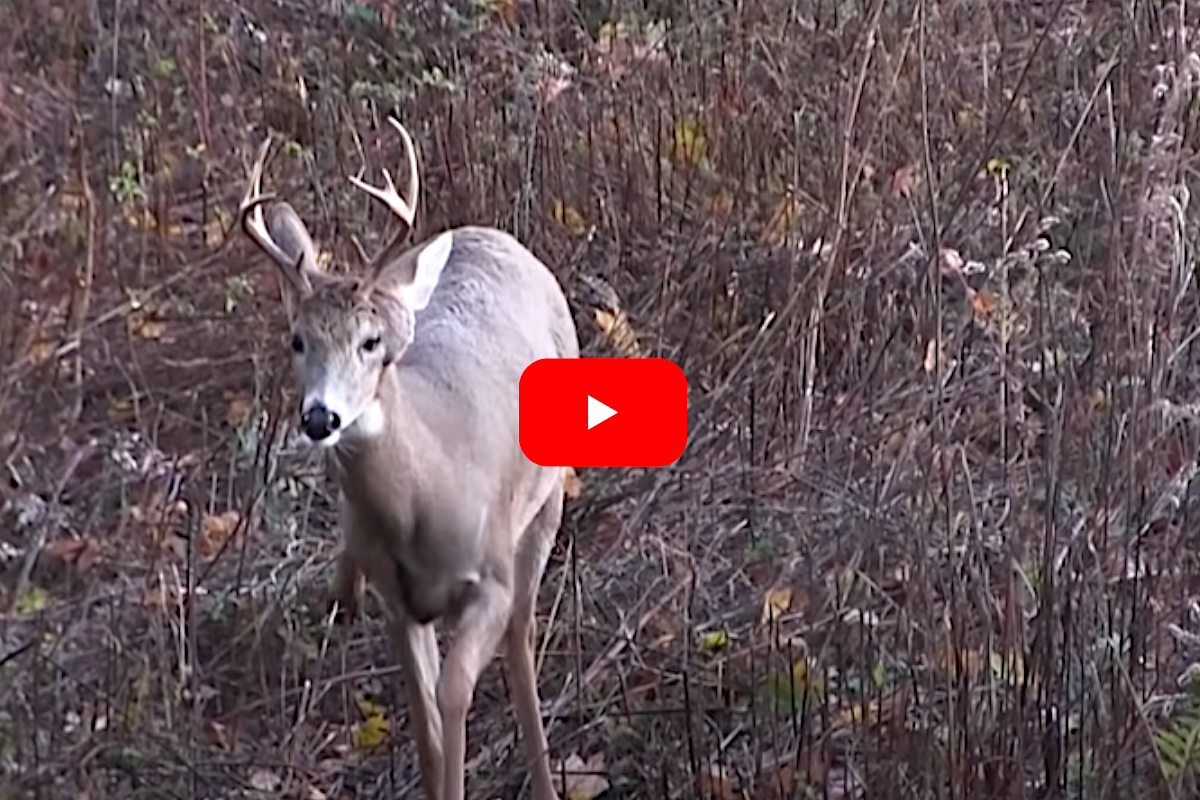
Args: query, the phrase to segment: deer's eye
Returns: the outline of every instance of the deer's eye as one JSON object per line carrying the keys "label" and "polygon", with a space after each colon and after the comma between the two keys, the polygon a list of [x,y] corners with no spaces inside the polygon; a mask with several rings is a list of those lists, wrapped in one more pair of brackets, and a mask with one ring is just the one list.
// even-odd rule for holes
{"label": "deer's eye", "polygon": [[302,339],[298,334],[294,334],[291,339],[291,349],[298,354],[303,353],[304,349],[304,343]]}
{"label": "deer's eye", "polygon": [[365,340],[362,344],[362,348],[364,351],[369,353],[375,351],[379,346],[381,342],[381,338],[378,335]]}

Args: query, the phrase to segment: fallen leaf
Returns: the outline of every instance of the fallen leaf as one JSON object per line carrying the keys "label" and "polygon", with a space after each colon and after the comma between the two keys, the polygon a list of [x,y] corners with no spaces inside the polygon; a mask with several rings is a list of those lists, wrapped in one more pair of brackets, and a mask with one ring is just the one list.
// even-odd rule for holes
{"label": "fallen leaf", "polygon": [[251,774],[249,780],[251,787],[259,791],[266,792],[274,792],[278,789],[282,782],[278,775],[268,770],[262,769],[256,769]]}
{"label": "fallen leaf", "polygon": [[903,718],[907,710],[906,704],[908,696],[905,692],[893,690],[874,700],[853,703],[841,709],[835,718],[836,724],[848,726],[876,726]]}
{"label": "fallen leaf", "polygon": [[983,652],[974,648],[958,649],[947,639],[946,646],[935,651],[934,666],[945,674],[950,676],[965,675],[976,676],[989,660]]}
{"label": "fallen leaf", "polygon": [[205,245],[211,249],[218,249],[224,243],[225,237],[225,227],[220,219],[214,218],[207,223],[203,229]]}
{"label": "fallen leaf", "polygon": [[997,305],[995,297],[989,292],[985,290],[980,290],[971,294],[971,306],[975,316],[981,320],[985,320],[991,316]]}
{"label": "fallen leaf", "polygon": [[790,588],[784,587],[771,590],[764,597],[760,624],[766,624],[777,621],[785,613],[790,609],[792,602],[792,592]]}
{"label": "fallen leaf", "polygon": [[573,85],[569,79],[558,75],[542,75],[537,82],[537,91],[539,98],[544,106],[552,103]]}
{"label": "fallen leaf", "polygon": [[226,750],[230,750],[231,744],[227,727],[223,724],[214,720],[209,720],[207,724],[210,736],[216,745],[220,748]]}
{"label": "fallen leaf", "polygon": [[84,209],[85,205],[85,198],[83,194],[67,191],[59,195],[59,203],[61,208],[69,212],[78,212]]}
{"label": "fallen leaf", "polygon": [[1016,685],[1022,684],[1024,678],[1025,668],[1024,660],[1021,654],[1007,656],[998,652],[991,652],[988,659],[992,678],[996,680]]}
{"label": "fallen leaf", "polygon": [[494,14],[505,22],[511,24],[515,22],[517,14],[517,0],[495,0],[492,4],[491,9]]}
{"label": "fallen leaf", "polygon": [[729,638],[727,632],[723,630],[716,630],[703,633],[700,640],[701,649],[708,652],[714,652],[728,646]]}
{"label": "fallen leaf", "polygon": [[177,606],[179,601],[179,593],[173,588],[169,588],[160,584],[158,584],[147,589],[143,597],[143,606],[150,608],[164,609]]}
{"label": "fallen leaf", "polygon": [[768,676],[765,683],[773,709],[779,715],[787,716],[811,709],[826,698],[824,681],[818,678],[813,680],[808,674],[809,670],[807,660],[801,659],[794,663],[787,673],[775,673]]}
{"label": "fallen leaf", "polygon": [[18,614],[25,615],[34,614],[42,611],[46,608],[49,598],[49,593],[44,589],[35,586],[29,588],[17,597],[13,610]]}
{"label": "fallen leaf", "polygon": [[919,176],[916,164],[911,164],[899,168],[893,174],[889,182],[888,190],[893,197],[901,197],[910,198],[917,185]]}
{"label": "fallen leaf", "polygon": [[939,360],[940,350],[936,339],[930,339],[927,343],[925,355],[923,362],[923,368],[928,373],[933,373],[937,368]]}
{"label": "fallen leaf", "polygon": [[568,500],[577,500],[582,495],[583,485],[582,481],[573,467],[566,467],[564,479],[564,494]]}
{"label": "fallen leaf", "polygon": [[386,710],[382,705],[375,703],[364,696],[359,695],[355,697],[356,705],[364,718],[362,722],[354,726],[351,732],[351,742],[355,749],[362,751],[368,751],[376,749],[387,740],[390,729],[390,723],[386,716]]}
{"label": "fallen leaf", "polygon": [[205,558],[210,558],[216,555],[224,546],[236,530],[241,517],[239,512],[235,510],[229,510],[217,515],[205,515],[202,522],[200,538],[197,545],[200,555]]}
{"label": "fallen leaf", "polygon": [[581,236],[586,233],[587,227],[585,220],[579,211],[572,206],[567,205],[560,199],[556,199],[553,204],[552,213],[554,220],[574,236]]}
{"label": "fallen leaf", "polygon": [[26,352],[26,357],[32,364],[42,364],[52,357],[56,348],[54,342],[49,339],[44,333],[39,333],[35,339],[29,343]]}
{"label": "fallen leaf", "polygon": [[788,240],[788,235],[793,232],[794,225],[800,214],[801,209],[799,204],[792,196],[786,196],[776,207],[766,225],[760,239],[760,243],[776,247],[782,247]]}
{"label": "fallen leaf", "polygon": [[59,561],[65,564],[74,563],[81,572],[87,571],[95,562],[99,554],[99,546],[97,541],[91,537],[57,539],[45,547],[45,553],[50,559]]}
{"label": "fallen leaf", "polygon": [[241,428],[248,418],[252,409],[252,400],[247,394],[241,393],[234,394],[230,393],[226,397],[228,403],[225,418],[230,427],[237,429]]}
{"label": "fallen leaf", "polygon": [[568,800],[591,800],[609,789],[609,784],[605,777],[605,764],[602,752],[597,752],[585,762],[577,753],[572,755],[553,769],[557,790]]}
{"label": "fallen leaf", "polygon": [[143,308],[133,311],[126,319],[126,326],[129,334],[145,339],[156,340],[161,338],[165,329],[165,325],[162,321],[155,319],[152,311]]}
{"label": "fallen leaf", "polygon": [[1011,167],[1011,163],[1008,159],[1001,157],[995,157],[988,160],[986,167],[987,174],[992,177],[1006,177],[1007,173]]}
{"label": "fallen leaf", "polygon": [[633,329],[624,311],[619,310],[614,313],[603,309],[595,309],[594,318],[598,327],[613,346],[622,356],[631,358],[640,357],[641,353],[637,335]]}
{"label": "fallen leaf", "polygon": [[687,118],[678,122],[675,127],[671,144],[671,158],[677,162],[693,165],[700,165],[707,157],[707,140],[699,121],[694,118]]}

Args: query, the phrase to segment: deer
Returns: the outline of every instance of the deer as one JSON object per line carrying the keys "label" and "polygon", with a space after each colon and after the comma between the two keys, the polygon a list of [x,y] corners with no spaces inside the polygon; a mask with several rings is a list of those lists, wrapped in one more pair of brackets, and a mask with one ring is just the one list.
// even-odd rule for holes
{"label": "deer", "polygon": [[[387,117],[402,143],[409,178],[403,196],[385,167],[381,187],[350,176],[350,183],[384,205],[402,224],[373,258],[353,239],[364,268],[338,275],[319,266],[313,239],[293,206],[262,192],[262,178],[272,142],[270,135],[261,145],[239,209],[242,230],[277,266],[290,333],[291,360],[301,399],[298,422],[302,437],[325,454],[339,492],[341,546],[335,561],[331,611],[339,620],[354,619],[368,589],[380,601],[393,654],[403,671],[422,787],[428,800],[463,800],[465,787],[466,720],[479,676],[503,646],[511,678],[512,697],[535,800],[557,800],[540,709],[534,654],[535,610],[538,591],[563,515],[565,469],[532,463],[519,447],[519,380],[526,366],[542,358],[579,358],[577,333],[564,292],[554,273],[511,234],[492,227],[458,226],[410,247],[420,187],[416,149],[408,130],[393,116]],[[435,624],[440,621],[454,633],[441,661]]]}

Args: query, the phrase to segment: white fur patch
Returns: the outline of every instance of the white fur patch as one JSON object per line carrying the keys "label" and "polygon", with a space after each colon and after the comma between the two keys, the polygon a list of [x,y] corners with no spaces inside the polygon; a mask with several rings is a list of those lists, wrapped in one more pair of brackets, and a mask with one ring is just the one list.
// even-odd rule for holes
{"label": "white fur patch", "polygon": [[379,400],[375,399],[353,424],[352,429],[356,435],[366,438],[374,438],[383,432],[386,421],[385,413]]}
{"label": "white fur patch", "polygon": [[450,230],[439,235],[418,254],[413,282],[401,289],[406,303],[414,312],[423,309],[429,302],[451,253],[453,242],[453,235]]}

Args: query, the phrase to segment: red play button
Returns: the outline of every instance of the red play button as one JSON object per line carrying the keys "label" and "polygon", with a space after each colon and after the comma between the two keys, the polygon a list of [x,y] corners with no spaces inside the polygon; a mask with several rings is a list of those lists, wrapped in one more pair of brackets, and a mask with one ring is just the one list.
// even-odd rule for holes
{"label": "red play button", "polygon": [[667,359],[582,358],[578,359],[542,359],[531,364],[521,376],[519,388],[519,441],[525,456],[541,466],[634,466],[645,467],[666,466],[680,457],[687,441],[687,402],[686,379],[680,367]]}

